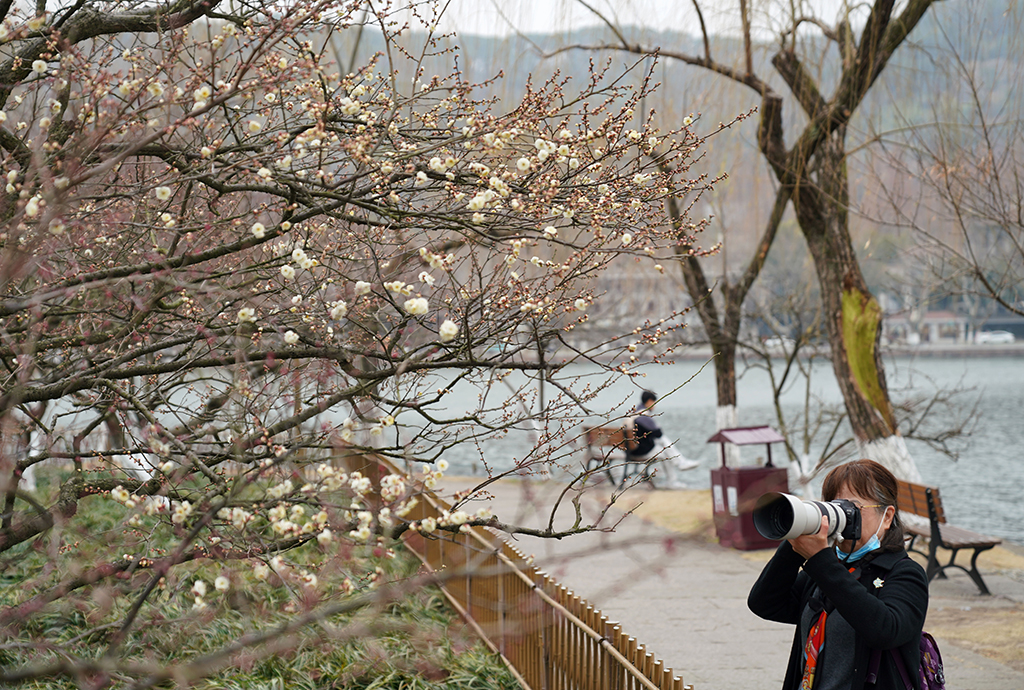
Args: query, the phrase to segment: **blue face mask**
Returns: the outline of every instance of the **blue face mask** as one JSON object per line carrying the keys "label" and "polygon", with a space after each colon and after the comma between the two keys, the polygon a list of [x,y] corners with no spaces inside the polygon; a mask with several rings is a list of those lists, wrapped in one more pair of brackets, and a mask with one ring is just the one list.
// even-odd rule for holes
{"label": "blue face mask", "polygon": [[882,527],[882,522],[876,530],[876,531],[862,547],[849,554],[847,554],[840,549],[839,545],[835,546],[836,553],[839,560],[845,564],[853,563],[869,553],[880,548],[880,541],[878,537],[878,533]]}
{"label": "blue face mask", "polygon": [[857,561],[865,555],[875,550],[880,548],[880,541],[876,532],[868,541],[865,545],[849,554],[842,551],[838,545],[835,546],[837,556],[841,562],[848,564]]}

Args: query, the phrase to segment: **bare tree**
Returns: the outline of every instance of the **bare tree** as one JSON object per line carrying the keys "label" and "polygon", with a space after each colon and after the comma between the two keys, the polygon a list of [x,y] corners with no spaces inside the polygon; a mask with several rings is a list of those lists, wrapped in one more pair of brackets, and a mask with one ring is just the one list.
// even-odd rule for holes
{"label": "bare tree", "polygon": [[[736,283],[725,282],[721,289],[722,317],[709,299],[698,312],[718,353],[719,409],[735,405],[735,344],[744,299],[762,267],[787,206],[791,204],[813,259],[825,307],[825,328],[831,348],[831,358],[860,454],[880,461],[902,477],[915,481],[920,475],[897,428],[878,347],[882,321],[881,308],[868,289],[851,243],[848,223],[849,190],[845,144],[847,125],[892,57],[931,6],[933,0],[908,0],[898,10],[893,0],[877,0],[866,5],[841,4],[834,21],[825,20],[804,4],[771,3],[760,10],[743,1],[738,4],[742,38],[738,51],[715,57],[700,3],[694,3],[702,34],[703,52],[693,54],[628,39],[623,30],[603,17],[617,40],[607,43],[570,46],[574,49],[653,54],[699,68],[752,91],[759,99],[757,144],[778,185],[774,204],[751,259]],[[787,127],[783,121],[785,98],[765,75],[758,72],[755,20],[759,15],[765,18],[764,30],[776,35],[770,65],[789,90],[793,106]],[[712,285],[699,265],[689,265],[684,254],[684,274],[690,295],[705,295]]]}
{"label": "bare tree", "polygon": [[1024,90],[1018,56],[1020,52],[1020,13],[1002,10],[987,17],[981,12],[964,12],[962,27],[941,33],[941,44],[927,47],[935,82],[930,87],[948,94],[948,107],[932,103],[930,121],[914,120],[901,112],[896,131],[884,136],[887,146],[875,158],[875,174],[881,179],[906,177],[915,183],[881,186],[883,221],[914,230],[920,242],[916,257],[927,272],[933,291],[943,295],[960,295],[974,328],[986,315],[986,304],[994,302],[1009,312],[1024,317],[1024,196],[1021,100]]}
{"label": "bare tree", "polygon": [[[524,100],[504,111],[477,99],[431,31],[433,5],[414,5],[418,39],[396,14],[357,2],[222,7],[215,1],[146,5],[100,2],[50,8],[3,7],[0,139],[8,191],[1,201],[0,287],[1,569],[18,581],[0,603],[5,636],[0,683],[61,682],[83,686],[189,684],[226,666],[293,647],[304,634],[345,641],[365,628],[333,629],[331,617],[395,597],[422,582],[385,566],[396,539],[409,529],[433,536],[474,524],[553,537],[609,527],[604,515],[580,516],[572,528],[524,528],[464,510],[467,494],[439,521],[410,518],[418,493],[437,481],[449,450],[532,425],[537,442],[510,472],[571,465],[576,421],[611,380],[637,375],[638,364],[602,365],[563,336],[585,322],[595,300],[594,282],[620,256],[655,270],[659,249],[675,239],[660,216],[664,198],[699,194],[707,182],[660,172],[662,163],[675,170],[703,144],[691,131],[628,130],[631,110],[652,87],[630,88],[609,70],[596,70],[573,91],[561,76],[528,87]],[[331,36],[347,31],[374,32],[385,48],[362,65],[334,63]],[[205,626],[245,610],[237,640],[211,650],[195,648]],[[370,452],[408,464],[414,476],[376,476],[363,467]],[[622,322],[631,340],[662,333],[660,320]],[[601,373],[582,382],[559,374],[563,366],[582,360]],[[462,385],[475,392],[469,409],[452,404],[452,390]],[[586,485],[586,473],[576,471],[563,497],[567,504]],[[47,620],[75,616],[75,635]],[[546,383],[541,405],[529,405],[539,379]],[[426,70],[440,63],[452,68],[436,77]],[[36,491],[21,482],[35,468]]]}

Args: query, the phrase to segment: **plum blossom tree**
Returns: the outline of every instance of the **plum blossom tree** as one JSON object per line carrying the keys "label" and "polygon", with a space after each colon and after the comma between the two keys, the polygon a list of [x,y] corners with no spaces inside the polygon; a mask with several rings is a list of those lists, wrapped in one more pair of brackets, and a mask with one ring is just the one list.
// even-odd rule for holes
{"label": "plum blossom tree", "polygon": [[[529,87],[513,107],[480,101],[431,32],[434,5],[414,4],[419,34],[401,21],[410,15],[337,0],[304,5],[184,1],[139,5],[114,1],[32,9],[3,6],[0,138],[6,182],[0,239],[0,421],[2,425],[0,557],[5,575],[0,611],[5,637],[0,682],[147,686],[196,681],[232,664],[296,645],[305,631],[399,591],[400,574],[388,565],[395,541],[408,529],[435,536],[473,523],[523,531],[457,504],[441,521],[410,520],[417,493],[436,484],[449,450],[533,424],[537,442],[515,471],[571,465],[572,429],[611,376],[639,376],[638,363],[602,364],[566,344],[564,334],[586,322],[596,276],[618,259],[652,267],[676,251],[677,238],[659,219],[666,196],[695,199],[710,182],[686,177],[686,162],[703,143],[691,131],[628,130],[634,106],[652,87],[628,88],[605,65],[576,82],[560,76]],[[377,31],[386,48],[360,66],[340,69],[329,46],[332,33]],[[241,615],[237,640],[206,648],[189,646],[210,623]],[[370,452],[422,471],[373,479],[351,465]],[[673,329],[672,314],[650,322],[624,323],[616,347]],[[581,383],[559,375],[560,367],[585,360],[605,375]],[[469,411],[448,404],[456,386],[476,386],[479,402]],[[533,376],[549,384],[540,410],[530,404]],[[569,530],[533,529],[545,537],[607,527],[598,520]],[[428,75],[426,64],[449,64],[443,76]],[[587,482],[581,471],[568,479],[577,490]]]}

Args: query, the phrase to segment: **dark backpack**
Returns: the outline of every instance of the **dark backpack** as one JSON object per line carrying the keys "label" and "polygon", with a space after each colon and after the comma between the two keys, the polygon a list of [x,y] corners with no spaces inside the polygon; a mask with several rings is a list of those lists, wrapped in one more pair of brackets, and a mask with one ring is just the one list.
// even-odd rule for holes
{"label": "dark backpack", "polygon": [[[937,644],[932,635],[926,632],[922,632],[919,645],[920,653],[919,682],[921,690],[945,690],[945,684],[941,654]],[[913,690],[914,686],[901,656],[896,649],[890,651],[906,690]],[[870,662],[867,679],[867,684],[874,684],[877,679],[877,674],[882,652],[874,649]]]}

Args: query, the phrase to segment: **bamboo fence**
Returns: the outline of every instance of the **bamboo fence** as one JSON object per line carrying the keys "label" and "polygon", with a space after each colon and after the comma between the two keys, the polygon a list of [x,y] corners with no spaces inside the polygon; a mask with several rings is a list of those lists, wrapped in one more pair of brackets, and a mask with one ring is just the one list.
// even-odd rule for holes
{"label": "bamboo fence", "polygon": [[[693,690],[642,645],[585,600],[537,569],[517,550],[488,528],[474,527],[460,533],[438,532],[428,537],[416,532],[406,532],[405,543],[420,560],[437,574],[441,589],[449,602],[492,650],[500,655],[526,690]],[[439,518],[450,506],[431,492],[426,490],[407,519]],[[400,472],[381,458],[388,471]]]}

